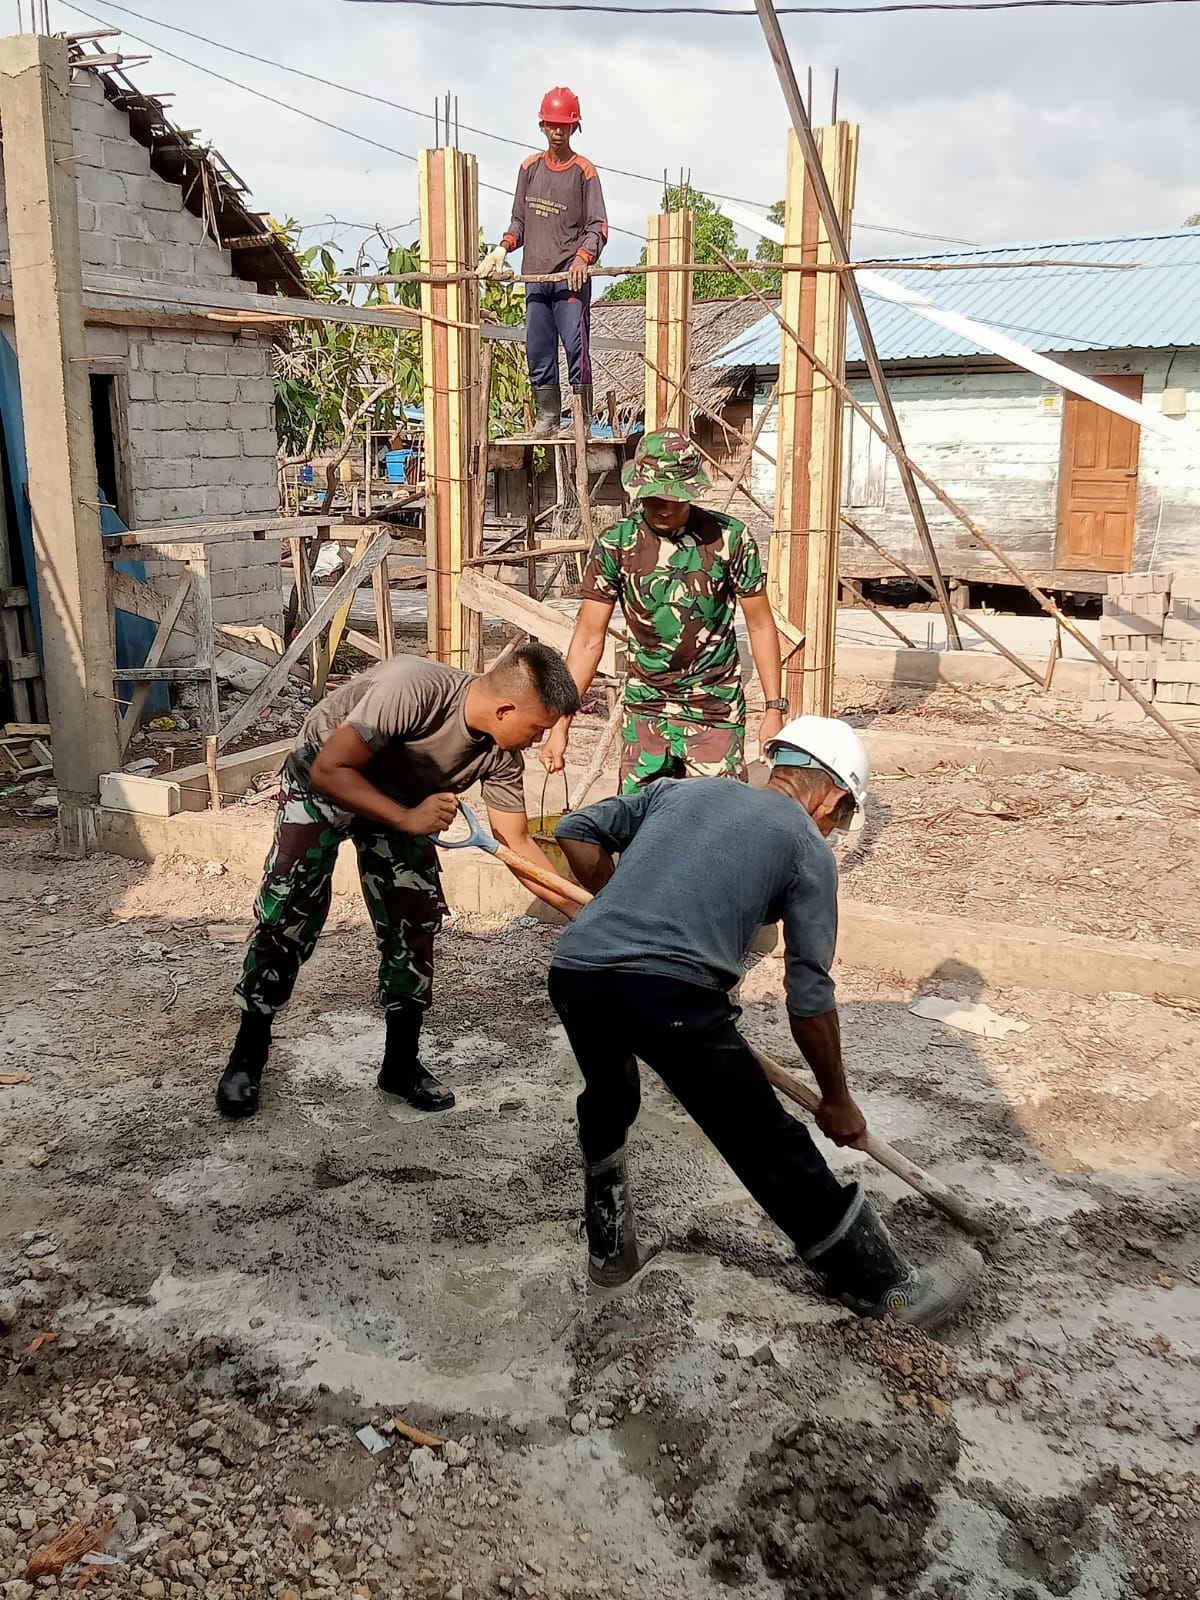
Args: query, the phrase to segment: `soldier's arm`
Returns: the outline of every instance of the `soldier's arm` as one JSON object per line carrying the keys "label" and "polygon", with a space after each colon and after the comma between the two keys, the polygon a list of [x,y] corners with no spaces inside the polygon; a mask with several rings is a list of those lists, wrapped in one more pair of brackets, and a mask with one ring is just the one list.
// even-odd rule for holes
{"label": "soldier's arm", "polygon": [[[494,810],[488,806],[488,820],[494,836],[513,853],[526,859],[533,865],[552,872],[556,870],[549,858],[529,833],[527,814]],[[544,902],[559,911],[572,921],[579,912],[579,905],[533,879],[524,877],[517,865],[508,867],[523,885]]]}
{"label": "soldier's arm", "polygon": [[[609,623],[616,603],[593,599],[583,599],[566,657],[567,667],[582,699],[592,682],[603,653]],[[572,718],[564,716],[554,727],[543,746],[540,758],[548,771],[555,772],[563,769]]]}
{"label": "soldier's arm", "polygon": [[336,728],[314,759],[311,775],[314,786],[342,809],[405,833],[425,835],[447,827],[457,814],[457,801],[452,793],[435,793],[413,807],[405,807],[390,799],[369,780],[364,770],[375,753],[347,721]]}
{"label": "soldier's arm", "polygon": [[[782,672],[780,639],[768,597],[765,592],[739,597],[745,620],[753,659],[765,701],[780,699],[782,695]],[[777,711],[765,713],[760,731],[760,745],[778,734],[784,723],[783,713]]]}

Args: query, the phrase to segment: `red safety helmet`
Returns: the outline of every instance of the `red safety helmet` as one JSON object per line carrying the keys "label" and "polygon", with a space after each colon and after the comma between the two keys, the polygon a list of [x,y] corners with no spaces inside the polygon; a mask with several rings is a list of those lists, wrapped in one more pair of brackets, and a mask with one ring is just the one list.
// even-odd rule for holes
{"label": "red safety helmet", "polygon": [[539,113],[539,123],[568,124],[578,127],[581,121],[580,105],[577,95],[567,87],[559,86],[551,89],[543,97]]}

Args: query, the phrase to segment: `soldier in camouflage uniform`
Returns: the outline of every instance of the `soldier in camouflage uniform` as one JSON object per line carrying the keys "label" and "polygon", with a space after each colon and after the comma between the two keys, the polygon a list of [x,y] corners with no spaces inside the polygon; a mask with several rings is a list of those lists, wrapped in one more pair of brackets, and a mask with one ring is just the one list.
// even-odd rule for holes
{"label": "soldier in camouflage uniform", "polygon": [[[364,896],[379,948],[378,999],[386,1014],[386,1047],[377,1085],[423,1111],[453,1106],[455,1097],[420,1063],[419,1037],[432,992],[434,939],[444,912],[433,834],[454,820],[457,796],[480,781],[491,831],[517,855],[544,869],[550,862],[527,831],[522,754],[579,701],[562,657],[544,645],[531,642],[483,677],[414,656],[395,656],[342,685],[310,711],[284,767],[274,837],[255,907],[256,922],[235,994],[242,1015],[237,1037],[217,1090],[217,1107],[226,1117],[247,1117],[256,1110],[276,1012],[288,1002],[303,962],[312,954],[330,908],[334,866],[342,842],[354,842]],[[514,872],[536,894],[570,916],[578,908],[530,880]]]}
{"label": "soldier in camouflage uniform", "polygon": [[[696,448],[682,433],[667,431],[648,434],[621,476],[634,501],[631,515],[597,537],[585,568],[580,611],[566,661],[582,696],[597,669],[614,605],[621,604],[630,637],[621,764],[622,793],[631,793],[660,777],[715,776],[746,778],[744,754],[746,709],[735,629],[736,607],[741,604],[767,708],[760,731],[760,745],[778,733],[789,706],[782,696],[779,639],[765,590],[766,582],[754,540],[741,522],[695,504],[709,484]],[[570,719],[563,718],[540,755],[549,772],[563,769]]]}

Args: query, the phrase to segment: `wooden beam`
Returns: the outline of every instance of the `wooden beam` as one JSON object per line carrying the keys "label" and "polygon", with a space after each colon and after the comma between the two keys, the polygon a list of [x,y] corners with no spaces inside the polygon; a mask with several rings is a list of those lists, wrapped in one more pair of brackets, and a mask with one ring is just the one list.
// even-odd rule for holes
{"label": "wooden beam", "polygon": [[[155,581],[140,582],[127,574],[109,570],[109,595],[113,610],[118,610],[159,623],[170,605],[171,593],[166,586]],[[257,641],[229,628],[214,627],[214,636],[223,658],[234,658],[229,665],[236,667],[239,662],[270,668],[279,662],[281,652],[271,650]],[[175,630],[175,637],[194,640],[195,625],[189,601],[184,608],[181,619]],[[297,665],[292,674],[298,681],[307,682],[307,674]]]}
{"label": "wooden beam", "polygon": [[694,254],[694,212],[684,210],[649,216],[647,231],[647,264],[653,271],[647,279],[645,327],[646,382],[645,401],[645,432],[669,428],[689,432],[689,408],[683,390],[690,359],[690,330],[693,274],[661,269],[690,264]]}
{"label": "wooden beam", "polygon": [[351,565],[316,608],[313,614],[297,633],[277,663],[232,716],[217,736],[221,749],[236,740],[275,699],[290,669],[327,627],[340,605],[385,559],[390,549],[391,533],[385,530],[377,534],[363,557]]}
{"label": "wooden beam", "polygon": [[[318,683],[314,682],[314,698],[320,698],[324,693],[329,669],[345,634],[353,604],[354,596],[353,591],[334,614],[329,631],[325,653],[326,672],[323,679]],[[365,554],[377,530],[367,529],[360,533],[351,557],[351,566]],[[371,578],[376,586],[381,578],[386,587],[388,566],[386,557]]]}
{"label": "wooden beam", "polygon": [[[425,456],[429,655],[440,661],[462,667],[466,654],[465,614],[454,592],[476,521],[477,478],[474,468],[477,421],[474,391],[480,374],[479,283],[470,273],[465,280],[421,284]],[[475,264],[478,251],[478,183],[475,156],[451,147],[418,152],[421,257],[423,270],[430,273],[461,273]]]}
{"label": "wooden beam", "polygon": [[[462,572],[458,582],[458,601],[486,616],[491,616],[511,624],[565,654],[574,629],[574,620],[546,604],[472,570]],[[611,676],[618,676],[616,648],[624,643],[623,637],[610,628],[598,669]]]}
{"label": "wooden beam", "polygon": [[183,543],[195,544],[225,542],[234,539],[312,539],[328,533],[336,519],[301,518],[291,517],[158,525],[105,536],[104,543],[106,549],[142,546],[155,549],[162,544]]}
{"label": "wooden beam", "polygon": [[71,108],[69,49],[61,38],[28,34],[0,40],[0,114],[10,262],[28,463],[28,486],[57,792],[60,843],[67,852],[82,854],[95,845],[100,776],[119,766],[116,712],[112,691],[113,652],[100,533],[99,496],[92,429]]}
{"label": "wooden beam", "polygon": [[[191,588],[192,574],[186,567],[178,579],[175,592],[166,611],[160,620],[144,664],[145,668],[154,668],[159,666],[171,635],[180,618]],[[123,761],[130,741],[137,729],[150,691],[150,680],[138,681],[118,728],[121,761]]]}

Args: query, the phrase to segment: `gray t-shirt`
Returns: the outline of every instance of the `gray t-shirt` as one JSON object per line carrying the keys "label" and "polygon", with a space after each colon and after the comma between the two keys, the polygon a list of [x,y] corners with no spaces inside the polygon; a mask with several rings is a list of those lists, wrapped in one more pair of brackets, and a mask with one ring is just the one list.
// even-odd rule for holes
{"label": "gray t-shirt", "polygon": [[476,675],[416,656],[397,655],[350,679],[312,709],[302,726],[288,764],[291,773],[310,786],[313,760],[337,727],[346,721],[375,754],[364,770],[365,776],[390,799],[409,807],[438,792],[462,793],[481,780],[485,805],[497,811],[524,812],[524,762],[519,752],[501,750],[491,738],[468,728],[465,716],[466,694]]}
{"label": "gray t-shirt", "polygon": [[832,851],[802,807],[786,795],[721,778],[656,781],[636,794],[608,799],[561,820],[555,836],[589,842],[621,855],[613,877],[560,936],[552,964],[569,969],[613,969],[662,975],[710,988],[731,989],[739,980],[758,926],[781,919],[785,928],[787,1009],[801,1018],[822,1015],[834,1008],[834,984],[829,974],[837,934],[837,870]]}

